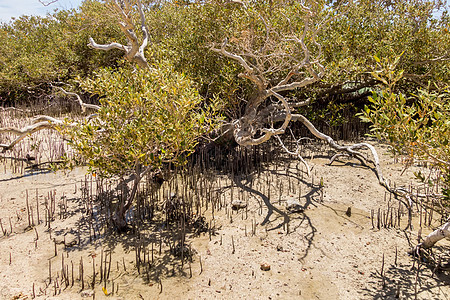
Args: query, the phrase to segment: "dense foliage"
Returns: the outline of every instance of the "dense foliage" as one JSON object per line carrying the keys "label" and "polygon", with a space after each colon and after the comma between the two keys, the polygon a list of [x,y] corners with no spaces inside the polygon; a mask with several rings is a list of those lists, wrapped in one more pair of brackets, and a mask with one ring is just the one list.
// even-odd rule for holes
{"label": "dense foliage", "polygon": [[[318,41],[322,46],[323,53],[322,62],[326,69],[325,77],[321,82],[297,92],[295,96],[299,98],[312,98],[317,104],[312,115],[319,119],[333,120],[333,112],[348,107],[362,108],[371,92],[369,88],[373,88],[378,83],[370,74],[377,66],[374,55],[392,59],[405,52],[398,66],[405,70],[404,76],[406,80],[396,86],[397,90],[414,90],[418,87],[425,87],[430,79],[443,87],[449,79],[449,66],[450,20],[443,4],[439,1],[374,1],[362,0],[348,6],[330,22],[326,23],[318,33]],[[208,50],[213,44],[220,45],[226,36],[230,43],[241,44],[251,34],[253,47],[265,37],[264,24],[254,16],[258,12],[275,26],[276,32],[288,33],[293,29],[301,31],[303,26],[301,17],[290,17],[296,13],[300,14],[298,7],[277,1],[264,2],[254,11],[247,12],[238,4],[225,1],[213,1],[202,5],[173,3],[167,2],[157,9],[149,9],[149,28],[154,41],[149,52],[154,57],[169,57],[177,69],[188,73],[201,85],[199,89],[203,95],[218,94],[229,106],[229,114],[239,116],[243,100],[248,99],[252,87],[237,77],[242,70],[238,64]],[[298,49],[292,48],[293,58],[299,53]],[[239,53],[246,53],[242,46]],[[317,108],[323,109],[319,114]],[[289,23],[285,20],[289,15]],[[275,78],[275,74],[269,74]]]}
{"label": "dense foliage", "polygon": [[50,83],[59,82],[68,82],[77,76],[89,76],[92,72],[100,67],[115,66],[121,55],[116,52],[105,52],[93,51],[86,46],[89,36],[101,36],[107,38],[116,39],[120,37],[118,30],[111,20],[97,14],[102,4],[96,1],[85,1],[83,5],[79,10],[63,11],[56,12],[46,17],[30,16],[23,16],[8,23],[0,24],[0,39],[2,43],[0,50],[0,103],[5,102],[9,105],[23,105],[37,98],[45,97],[51,93]]}
{"label": "dense foliage", "polygon": [[[331,100],[339,104],[351,102],[358,97],[347,91],[349,87],[372,86],[376,84],[369,73],[377,66],[372,56],[393,58],[405,51],[400,64],[407,81],[395,88],[413,89],[419,86],[425,87],[430,79],[439,84],[448,82],[449,66],[448,62],[450,37],[449,30],[449,16],[439,1],[374,1],[362,0],[350,5],[331,22],[326,23],[320,31],[318,40],[323,48],[323,64],[327,67],[326,77],[319,83],[298,93],[297,97],[311,97],[326,106]],[[237,110],[252,88],[237,77],[241,70],[237,64],[216,54],[209,50],[214,43],[220,44],[226,36],[232,42],[237,43],[251,36],[253,45],[263,42],[266,34],[262,22],[255,23],[252,14],[261,13],[265,18],[270,19],[277,32],[302,29],[302,18],[289,17],[289,23],[284,16],[299,12],[295,5],[279,1],[261,2],[257,11],[246,12],[239,4],[227,1],[194,2],[186,1],[159,1],[145,7],[151,40],[147,55],[149,59],[170,61],[177,71],[189,74],[197,84],[200,92],[206,98],[218,95],[227,103],[230,114],[239,115]],[[69,81],[77,76],[90,76],[93,70],[106,66],[117,66],[122,53],[118,51],[93,51],[86,46],[89,35],[101,42],[124,41],[113,15],[100,1],[88,0],[77,10],[56,12],[46,17],[22,17],[7,24],[1,24],[0,33],[2,44],[0,51],[0,95],[4,101],[24,101],[33,93],[50,92],[45,83],[56,81]],[[438,19],[435,13],[439,8],[441,12]],[[338,2],[331,1],[336,6]]]}

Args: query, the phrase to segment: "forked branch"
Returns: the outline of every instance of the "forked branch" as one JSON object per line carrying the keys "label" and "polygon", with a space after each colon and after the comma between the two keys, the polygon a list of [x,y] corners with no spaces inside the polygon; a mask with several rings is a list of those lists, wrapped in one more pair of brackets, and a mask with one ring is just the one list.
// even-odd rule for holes
{"label": "forked branch", "polygon": [[[244,71],[238,76],[248,79],[256,85],[255,97],[248,101],[244,115],[231,123],[234,127],[234,139],[240,146],[251,146],[261,144],[273,137],[277,138],[284,150],[297,157],[309,168],[306,162],[300,154],[298,144],[295,151],[291,151],[282,143],[280,135],[284,134],[291,121],[300,121],[316,137],[327,142],[331,147],[361,160],[370,162],[374,164],[379,182],[388,189],[390,188],[381,171],[378,155],[374,147],[367,143],[360,143],[344,146],[337,143],[329,136],[322,133],[303,115],[292,113],[293,106],[287,100],[285,94],[290,91],[305,87],[321,80],[325,73],[325,68],[320,62],[322,54],[322,48],[316,38],[319,31],[323,26],[341,14],[337,12],[331,12],[320,22],[315,25],[317,13],[300,2],[303,14],[303,31],[299,34],[294,30],[295,26],[290,26],[287,31],[274,34],[275,30],[271,26],[270,21],[263,19],[259,13],[259,18],[264,24],[267,32],[271,31],[270,39],[266,38],[264,46],[256,50],[249,49],[250,42],[228,46],[228,39],[224,39],[220,48],[211,47],[211,50],[231,59],[240,64]],[[278,46],[286,42],[295,43],[300,50],[301,59],[297,59]],[[288,69],[283,71],[285,75],[275,83],[267,78],[267,74],[272,74],[274,69],[280,71],[290,65]],[[370,151],[372,159],[368,159],[360,150],[365,149]],[[331,158],[330,163],[343,154],[339,153]],[[273,125],[282,122],[281,127],[275,128]],[[268,99],[276,103],[267,104]],[[277,61],[271,58],[278,56]],[[290,20],[285,16],[289,24]],[[247,9],[246,5],[242,6]]]}
{"label": "forked branch", "polygon": [[129,0],[109,0],[107,3],[112,11],[114,12],[119,19],[119,25],[122,32],[127,39],[127,46],[116,42],[114,42],[107,44],[97,44],[91,36],[89,40],[88,46],[100,50],[108,51],[112,49],[119,49],[124,51],[126,59],[137,64],[143,68],[148,68],[148,64],[144,52],[148,44],[149,35],[146,25],[146,21],[141,2],[140,0],[135,1],[139,13],[141,22],[140,27],[142,34],[142,40],[141,44],[135,30],[135,25],[132,19],[132,15],[133,3]]}
{"label": "forked branch", "polygon": [[263,80],[256,75],[255,72],[254,68],[250,67],[249,63],[245,60],[243,56],[239,55],[233,53],[228,51],[225,49],[228,43],[228,38],[225,38],[220,49],[219,49],[212,47],[211,48],[212,51],[219,53],[238,62],[244,69],[244,72],[240,73],[239,77],[248,79],[253,82],[257,86],[259,90],[263,90],[265,89],[265,85]]}

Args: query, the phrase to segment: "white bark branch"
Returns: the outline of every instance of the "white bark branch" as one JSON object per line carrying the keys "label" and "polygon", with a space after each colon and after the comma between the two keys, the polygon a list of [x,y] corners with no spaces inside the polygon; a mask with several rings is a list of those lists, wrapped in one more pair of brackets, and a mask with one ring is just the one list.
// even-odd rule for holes
{"label": "white bark branch", "polygon": [[135,27],[131,16],[132,6],[129,0],[120,1],[120,3],[116,0],[114,1],[110,0],[108,3],[112,10],[117,12],[119,19],[119,26],[122,32],[126,37],[128,41],[128,45],[126,46],[115,42],[107,44],[98,44],[91,38],[89,38],[88,46],[99,50],[108,51],[112,49],[120,49],[124,51],[127,60],[137,63],[141,68],[149,68],[145,55],[145,48],[147,47],[149,38],[148,31],[145,24],[146,22],[145,16],[143,12],[141,1],[137,0],[137,6],[141,21],[141,29],[143,36],[143,41],[139,45],[139,41],[134,29]]}
{"label": "white bark branch", "polygon": [[387,182],[384,178],[380,167],[379,158],[375,148],[371,145],[367,143],[359,143],[347,146],[343,146],[336,143],[331,137],[320,132],[315,127],[307,118],[300,114],[292,114],[292,121],[299,121],[306,126],[311,133],[316,137],[327,142],[331,147],[339,151],[342,151],[361,158],[367,160],[362,153],[358,152],[357,150],[365,148],[370,150],[373,158],[372,162],[375,167],[377,176],[380,184],[391,190]]}
{"label": "white bark branch", "polygon": [[439,241],[445,238],[449,238],[450,236],[450,222],[448,222],[442,225],[442,226],[431,233],[426,237],[425,238],[423,242],[417,246],[426,249],[430,248]]}
{"label": "white bark branch", "polygon": [[101,109],[99,108],[101,107],[97,105],[84,103],[81,98],[78,94],[73,92],[69,92],[60,87],[51,85],[54,87],[60,90],[65,94],[71,96],[75,96],[82,109],[83,112],[85,112],[86,108],[97,110]]}
{"label": "white bark branch", "polygon": [[98,50],[108,51],[114,49],[118,49],[128,51],[126,46],[116,42],[113,42],[109,44],[97,44],[92,37],[90,37],[88,46]]}
{"label": "white bark branch", "polygon": [[144,54],[144,51],[148,44],[149,37],[148,32],[146,25],[146,21],[144,13],[142,7],[141,1],[137,1],[138,9],[140,15],[141,23],[141,30],[143,34],[143,40],[140,47],[139,48],[139,52],[143,54]]}
{"label": "white bark branch", "polygon": [[256,84],[260,90],[264,90],[265,86],[263,81],[254,74],[254,68],[250,67],[250,66],[246,60],[240,55],[235,54],[230,52],[224,49],[228,45],[228,40],[229,39],[225,38],[222,45],[220,49],[214,48],[215,47],[209,48],[213,51],[221,54],[236,61],[244,68],[245,72],[238,75],[241,77],[247,78]]}
{"label": "white bark branch", "polygon": [[34,119],[32,124],[20,129],[18,128],[14,128],[10,127],[0,128],[0,133],[11,133],[19,136],[8,144],[0,144],[0,147],[3,148],[3,152],[5,152],[13,147],[18,143],[29,135],[41,130],[46,129],[51,129],[56,130],[56,126],[68,126],[72,127],[76,125],[76,123],[66,124],[62,121],[48,116],[39,116]]}

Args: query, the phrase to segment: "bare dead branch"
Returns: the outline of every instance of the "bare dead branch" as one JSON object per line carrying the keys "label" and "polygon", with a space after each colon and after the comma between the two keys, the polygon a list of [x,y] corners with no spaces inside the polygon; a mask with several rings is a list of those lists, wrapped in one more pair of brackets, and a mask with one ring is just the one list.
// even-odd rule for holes
{"label": "bare dead branch", "polygon": [[367,149],[371,152],[373,159],[372,163],[374,164],[379,183],[389,189],[390,188],[387,182],[384,178],[380,167],[379,158],[375,148],[371,145],[367,143],[359,143],[347,146],[343,146],[336,143],[331,137],[320,132],[315,127],[307,118],[300,114],[292,114],[292,121],[299,121],[306,126],[311,133],[316,137],[327,142],[331,147],[339,151],[343,151],[355,156],[368,160],[362,153],[356,150],[363,149]]}
{"label": "bare dead branch", "polygon": [[128,51],[128,48],[125,46],[119,43],[115,42],[113,42],[109,44],[102,44],[104,45],[98,44],[96,43],[93,38],[90,37],[88,46],[89,46],[95,49],[106,51],[108,51],[112,49],[118,49]]}
{"label": "bare dead branch", "polygon": [[143,40],[141,46],[139,47],[139,51],[140,53],[144,53],[144,51],[148,44],[149,35],[148,34],[148,30],[146,26],[146,21],[144,13],[142,7],[141,1],[139,0],[137,2],[138,10],[140,15],[141,23],[141,30],[143,34]]}
{"label": "bare dead branch", "polygon": [[75,96],[82,109],[83,112],[85,112],[86,108],[97,110],[101,109],[99,108],[101,107],[97,105],[84,103],[81,98],[78,94],[73,92],[69,92],[60,87],[51,85],[54,87],[60,90],[61,91],[65,94],[71,96]]}
{"label": "bare dead branch", "polygon": [[424,241],[417,246],[417,248],[422,248],[426,249],[430,248],[439,241],[445,238],[449,238],[450,236],[450,222],[446,222],[446,223],[442,225],[442,226],[431,233],[427,236],[425,237]]}
{"label": "bare dead branch", "polygon": [[300,148],[297,140],[297,146],[295,152],[290,151],[284,144],[281,139],[279,135],[274,136],[277,138],[282,148],[289,154],[297,157],[305,166],[307,170],[307,174],[309,177],[311,173],[311,169],[308,164],[300,154]]}
{"label": "bare dead branch", "polygon": [[122,32],[126,37],[128,42],[127,46],[115,42],[101,45],[96,43],[93,38],[89,38],[88,46],[99,50],[108,51],[112,49],[120,49],[124,51],[127,60],[137,63],[141,68],[149,68],[144,51],[148,44],[149,37],[147,28],[145,24],[146,22],[142,7],[141,1],[137,0],[137,6],[141,21],[141,24],[140,28],[143,35],[143,40],[141,45],[135,32],[135,26],[133,22],[131,14],[132,10],[132,4],[129,0],[119,1],[121,2],[110,0],[108,4],[112,11],[116,12],[119,19],[119,26]]}
{"label": "bare dead branch", "polygon": [[56,130],[56,126],[67,126],[74,127],[77,123],[66,124],[62,121],[49,116],[39,116],[34,119],[32,124],[20,129],[10,127],[0,128],[0,133],[11,133],[19,136],[9,144],[0,144],[0,147],[3,148],[3,153],[9,150],[13,147],[19,142],[28,136],[38,131],[45,129],[51,129]]}
{"label": "bare dead branch", "polygon": [[249,79],[250,80],[255,83],[260,90],[264,90],[265,88],[263,81],[254,74],[254,68],[250,67],[249,63],[242,57],[244,56],[239,55],[229,52],[224,48],[228,45],[228,40],[229,39],[225,38],[220,49],[214,48],[215,47],[209,48],[213,51],[221,54],[236,61],[244,68],[245,72],[239,74],[240,77]]}

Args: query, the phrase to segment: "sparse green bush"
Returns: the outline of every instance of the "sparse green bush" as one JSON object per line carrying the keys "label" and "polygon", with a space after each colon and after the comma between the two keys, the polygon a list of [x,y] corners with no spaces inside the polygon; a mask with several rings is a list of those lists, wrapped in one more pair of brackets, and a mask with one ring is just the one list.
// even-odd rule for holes
{"label": "sparse green bush", "polygon": [[96,117],[85,121],[75,128],[61,128],[62,132],[68,137],[70,143],[89,166],[91,171],[103,177],[119,177],[124,181],[128,178],[134,180],[133,190],[129,193],[126,200],[122,199],[117,208],[115,220],[119,228],[125,226],[125,213],[131,205],[139,182],[144,174],[158,171],[164,163],[181,164],[193,152],[199,138],[213,128],[212,117],[215,113],[215,105],[205,106],[192,81],[186,76],[175,71],[167,64],[160,64],[148,70],[144,69],[121,68],[117,70],[105,69],[98,71],[92,79],[81,81],[80,86],[86,91],[100,96],[100,107]]}
{"label": "sparse green bush", "polygon": [[[395,86],[403,77],[403,71],[397,71],[396,67],[400,58],[392,63],[385,59],[376,58],[382,71],[373,72],[373,76],[383,84],[381,90],[373,93],[373,97],[369,97],[370,105],[366,106],[360,116],[363,121],[372,123],[371,128],[371,134],[376,137],[388,141],[395,153],[407,156],[409,165],[413,163],[415,159],[426,161],[439,168],[442,172],[442,178],[446,185],[442,190],[448,195],[450,164],[450,95],[448,87],[441,89],[430,83],[427,89],[417,89],[416,93],[406,94],[395,91]],[[417,174],[418,178],[424,180],[422,174]]]}

